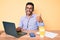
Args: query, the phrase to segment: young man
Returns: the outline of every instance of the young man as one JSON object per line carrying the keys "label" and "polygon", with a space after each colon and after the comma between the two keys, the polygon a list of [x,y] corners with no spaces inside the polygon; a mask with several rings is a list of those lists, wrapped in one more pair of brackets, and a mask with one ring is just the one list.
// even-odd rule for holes
{"label": "young man", "polygon": [[38,17],[37,19],[37,17],[34,13],[33,15],[34,8],[34,4],[30,2],[29,1],[26,5],[25,9],[26,15],[27,16],[22,17],[18,28],[17,27],[17,31],[26,30],[37,30],[38,28],[38,26],[43,26],[44,25],[42,20],[40,16],[40,19],[41,20],[36,20],[39,19]]}

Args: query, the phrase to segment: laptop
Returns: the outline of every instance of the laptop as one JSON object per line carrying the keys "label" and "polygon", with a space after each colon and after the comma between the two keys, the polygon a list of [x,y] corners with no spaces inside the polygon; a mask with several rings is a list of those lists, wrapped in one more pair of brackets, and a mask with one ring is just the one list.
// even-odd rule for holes
{"label": "laptop", "polygon": [[26,32],[17,32],[15,26],[15,24],[11,22],[9,22],[3,21],[4,31],[5,29],[6,34],[16,37],[17,37],[17,38],[27,34]]}

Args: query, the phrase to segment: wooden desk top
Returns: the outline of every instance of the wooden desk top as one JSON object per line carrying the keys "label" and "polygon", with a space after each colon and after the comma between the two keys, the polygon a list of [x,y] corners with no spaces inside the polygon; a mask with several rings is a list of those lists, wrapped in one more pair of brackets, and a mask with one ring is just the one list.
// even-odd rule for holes
{"label": "wooden desk top", "polygon": [[[27,32],[27,35],[21,36],[23,37],[16,38],[12,36],[8,35],[4,32],[3,31],[1,32],[0,30],[0,40],[40,40],[40,36],[37,34],[35,33],[39,31],[34,30],[36,31],[32,30],[29,30],[31,31],[24,31]],[[60,40],[60,34],[60,30],[50,30],[50,32],[54,32],[59,34],[58,36],[52,39],[47,37],[43,37],[45,38],[42,40]],[[34,32],[36,36],[37,37],[31,38],[29,35],[29,34],[30,32]]]}

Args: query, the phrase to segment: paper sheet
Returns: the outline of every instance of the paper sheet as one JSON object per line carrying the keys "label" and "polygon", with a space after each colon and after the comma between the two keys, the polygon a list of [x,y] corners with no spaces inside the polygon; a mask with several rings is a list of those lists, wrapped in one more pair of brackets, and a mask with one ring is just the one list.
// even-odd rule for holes
{"label": "paper sheet", "polygon": [[[45,36],[50,38],[54,38],[59,34],[55,33],[46,31],[45,34]],[[36,33],[39,34],[39,32]]]}

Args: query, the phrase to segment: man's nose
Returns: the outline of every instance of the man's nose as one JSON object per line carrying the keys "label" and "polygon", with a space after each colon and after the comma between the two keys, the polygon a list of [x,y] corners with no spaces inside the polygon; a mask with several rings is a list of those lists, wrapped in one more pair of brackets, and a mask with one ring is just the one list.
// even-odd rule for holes
{"label": "man's nose", "polygon": [[27,11],[30,11],[30,9],[27,9]]}

